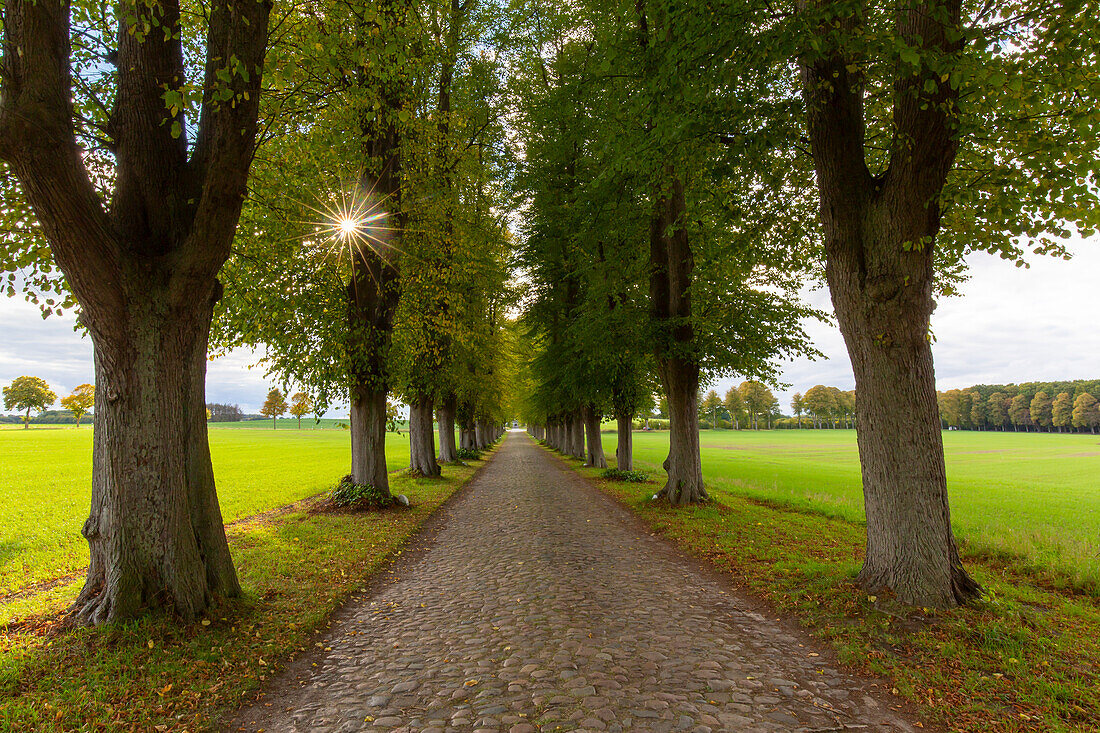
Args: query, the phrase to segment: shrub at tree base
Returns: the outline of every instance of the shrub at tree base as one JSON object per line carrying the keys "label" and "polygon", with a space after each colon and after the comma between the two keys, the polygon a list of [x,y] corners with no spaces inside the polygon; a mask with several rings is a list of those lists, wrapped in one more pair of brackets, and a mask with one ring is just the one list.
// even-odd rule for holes
{"label": "shrub at tree base", "polygon": [[618,481],[642,483],[648,480],[649,474],[640,471],[630,470],[629,471],[610,468],[603,471],[600,475],[603,478]]}
{"label": "shrub at tree base", "polygon": [[400,505],[399,500],[388,493],[367,484],[355,484],[351,475],[343,478],[330,494],[326,503],[330,507],[344,510],[365,511],[386,509]]}
{"label": "shrub at tree base", "polygon": [[457,450],[456,455],[457,459],[461,461],[468,460],[478,460],[481,456],[481,451],[469,448],[462,448]]}

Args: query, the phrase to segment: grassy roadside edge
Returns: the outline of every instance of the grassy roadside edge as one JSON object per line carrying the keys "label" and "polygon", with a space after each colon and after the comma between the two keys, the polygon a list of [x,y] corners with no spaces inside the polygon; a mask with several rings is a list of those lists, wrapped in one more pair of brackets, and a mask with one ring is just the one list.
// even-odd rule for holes
{"label": "grassy roadside edge", "polygon": [[312,514],[301,509],[227,530],[245,595],[242,599],[222,602],[196,623],[182,624],[176,616],[160,615],[103,629],[67,629],[60,614],[65,604],[60,598],[49,613],[0,629],[0,731],[197,731],[213,729],[224,715],[254,693],[290,660],[308,651],[333,614],[369,586],[369,581],[398,555],[429,518],[472,480],[495,454],[496,446],[465,466],[445,466],[443,478],[427,479],[391,474],[391,491],[408,495],[414,505],[409,509],[366,514]]}
{"label": "grassy roadside edge", "polygon": [[895,693],[911,702],[925,721],[957,731],[1092,731],[1100,728],[1100,604],[1095,599],[1037,586],[1029,576],[997,562],[987,564],[975,556],[965,560],[988,592],[979,604],[948,612],[913,609],[861,592],[852,581],[861,563],[866,529],[860,524],[804,511],[795,511],[721,492],[707,505],[674,510],[649,500],[660,484],[655,480],[635,485],[602,479],[600,471],[543,446],[546,450],[687,552],[707,561],[748,591],[832,646],[845,666],[893,681]]}

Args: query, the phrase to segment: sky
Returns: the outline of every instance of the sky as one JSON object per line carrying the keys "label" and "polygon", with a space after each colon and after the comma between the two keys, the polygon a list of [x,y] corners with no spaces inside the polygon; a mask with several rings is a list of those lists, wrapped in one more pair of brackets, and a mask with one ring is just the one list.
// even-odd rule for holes
{"label": "sky", "polygon": [[[1071,244],[1072,261],[1032,256],[1030,269],[1023,269],[981,252],[970,257],[970,279],[962,286],[962,296],[941,300],[932,318],[932,328],[937,340],[933,347],[938,388],[943,390],[981,384],[1100,378],[1100,236]],[[6,386],[17,376],[28,374],[44,378],[60,398],[77,385],[94,380],[90,339],[73,330],[73,315],[41,319],[38,308],[19,298],[0,297],[0,386]],[[806,327],[825,360],[800,359],[782,364],[782,378],[791,388],[775,391],[783,411],[788,413],[791,396],[818,383],[851,390],[855,384],[842,338],[835,325],[811,322]],[[262,354],[239,349],[208,364],[207,401],[239,404],[246,413],[257,413],[273,381],[265,379],[262,367],[250,368]],[[832,312],[827,290],[806,290],[805,296],[812,306]],[[730,378],[710,385],[722,394],[741,378]],[[328,416],[346,417],[346,409],[333,409]]]}

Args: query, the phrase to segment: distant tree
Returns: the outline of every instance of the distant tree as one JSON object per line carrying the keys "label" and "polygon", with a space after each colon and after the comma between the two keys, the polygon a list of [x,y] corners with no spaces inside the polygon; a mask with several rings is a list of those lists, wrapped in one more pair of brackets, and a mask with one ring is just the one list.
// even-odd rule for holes
{"label": "distant tree", "polygon": [[1075,398],[1072,416],[1073,427],[1082,428],[1088,427],[1095,434],[1097,426],[1100,425],[1100,403],[1091,393],[1083,392]]}
{"label": "distant tree", "polygon": [[854,427],[855,411],[856,402],[854,390],[846,391],[837,390],[835,397],[838,407],[837,411],[839,415],[845,422],[848,428]]}
{"label": "distant tree", "polygon": [[749,380],[742,383],[738,389],[746,410],[748,411],[752,428],[759,429],[758,417],[769,415],[776,401],[774,396],[766,386],[758,381]]}
{"label": "distant tree", "polygon": [[242,420],[244,416],[243,410],[238,405],[234,405],[218,403],[210,403],[206,405],[209,415],[209,420],[213,422],[238,421]]}
{"label": "distant tree", "polygon": [[29,425],[31,410],[41,412],[56,401],[57,397],[45,381],[40,378],[32,376],[20,376],[13,380],[11,384],[3,389],[4,403],[5,409],[14,409],[20,412],[25,412],[23,420],[25,430]]}
{"label": "distant tree", "polygon": [[85,383],[76,387],[70,395],[61,399],[61,406],[73,413],[76,420],[76,426],[79,427],[81,419],[89,410],[94,405],[95,397],[95,389],[94,385]]}
{"label": "distant tree", "polygon": [[1041,428],[1045,428],[1049,429],[1052,425],[1052,399],[1046,391],[1038,391],[1031,401],[1029,409],[1031,420]]}
{"label": "distant tree", "polygon": [[283,395],[279,389],[273,388],[268,394],[265,402],[259,411],[261,415],[272,417],[274,430],[277,426],[277,417],[283,415],[287,410],[287,404]]}
{"label": "distant tree", "polygon": [[1052,406],[1052,424],[1060,430],[1072,426],[1072,417],[1074,404],[1071,395],[1067,392],[1060,392],[1054,400]]}
{"label": "distant tree", "polygon": [[301,418],[312,411],[313,407],[313,402],[309,395],[303,392],[299,392],[292,396],[292,403],[289,410],[291,415],[297,418],[298,424],[298,429],[300,429]]}
{"label": "distant tree", "polygon": [[1009,396],[1003,392],[998,391],[990,394],[986,401],[986,411],[987,417],[991,425],[999,426],[1003,430],[1005,426],[1009,421],[1008,409],[1010,402]]}
{"label": "distant tree", "polygon": [[212,412],[208,406],[205,411],[206,413],[206,418],[209,422],[212,416]]}
{"label": "distant tree", "polygon": [[397,405],[391,401],[387,401],[386,408],[386,428],[388,432],[392,432],[400,434],[398,423],[400,419],[400,411]]}
{"label": "distant tree", "polygon": [[1009,404],[1007,412],[1009,419],[1017,431],[1019,426],[1023,425],[1026,431],[1032,423],[1030,412],[1030,401],[1026,394],[1021,393],[1012,398]]}
{"label": "distant tree", "polygon": [[801,416],[805,409],[803,402],[803,398],[800,393],[796,393],[792,398],[790,405],[796,417],[798,428],[801,429]]}
{"label": "distant tree", "polygon": [[837,408],[835,397],[824,385],[816,385],[808,390],[803,397],[803,404],[805,409],[813,418],[815,427],[820,428],[823,420],[828,420]]}
{"label": "distant tree", "polygon": [[987,423],[987,404],[982,398],[980,392],[974,390],[969,393],[971,408],[970,421],[973,427],[980,430]]}
{"label": "distant tree", "polygon": [[724,403],[734,428],[740,429],[740,419],[744,412],[744,404],[740,394],[736,387],[731,387],[727,392],[725,396]]}
{"label": "distant tree", "polygon": [[723,407],[723,403],[716,391],[712,389],[705,394],[700,403],[699,410],[701,416],[709,416],[711,428],[717,428],[717,414],[719,409]]}

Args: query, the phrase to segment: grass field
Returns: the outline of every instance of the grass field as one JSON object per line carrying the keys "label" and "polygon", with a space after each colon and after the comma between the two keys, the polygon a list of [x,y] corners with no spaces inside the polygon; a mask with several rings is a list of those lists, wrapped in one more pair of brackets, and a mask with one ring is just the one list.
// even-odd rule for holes
{"label": "grass field", "polygon": [[[24,430],[20,428],[0,430],[0,574],[0,617],[3,610],[3,596],[35,583],[71,574],[87,566],[88,545],[79,532],[90,505],[92,429],[86,427],[54,426]],[[213,424],[209,432],[213,464],[223,516],[227,523],[314,495],[334,485],[350,468],[349,433],[344,430],[310,430],[303,419],[303,430],[291,428],[291,420],[273,432],[269,423],[237,423]],[[408,435],[387,435],[387,459],[391,470],[407,467],[409,456]]]}
{"label": "grass field", "polygon": [[[1006,553],[1024,559],[1036,569],[1094,593],[1100,592],[1100,436],[1085,435],[948,431],[944,436],[953,525],[971,553]],[[863,520],[862,492],[854,430],[778,430],[774,431],[702,431],[701,440],[703,471],[709,490],[753,498],[849,520]],[[634,433],[635,461],[639,469],[655,471],[667,455],[668,432]],[[604,451],[613,458],[617,437],[604,433]]]}

